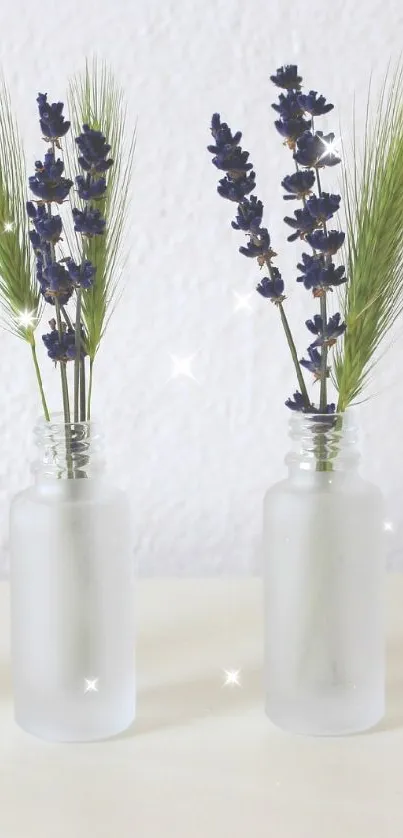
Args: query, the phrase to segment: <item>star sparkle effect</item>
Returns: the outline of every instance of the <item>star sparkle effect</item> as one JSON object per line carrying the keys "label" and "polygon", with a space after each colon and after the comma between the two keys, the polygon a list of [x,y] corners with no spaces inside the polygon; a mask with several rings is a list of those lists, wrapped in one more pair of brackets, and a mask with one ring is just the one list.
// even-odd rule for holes
{"label": "star sparkle effect", "polygon": [[98,692],[98,685],[97,687],[98,678],[92,679],[87,679],[86,677],[85,681],[86,687],[85,685],[84,693],[91,692]]}
{"label": "star sparkle effect", "polygon": [[234,313],[241,310],[252,312],[254,308],[250,305],[249,301],[252,297],[252,293],[242,294],[236,291],[232,291],[235,298]]}
{"label": "star sparkle effect", "polygon": [[36,313],[25,310],[25,311],[21,312],[17,317],[17,321],[20,326],[27,328],[36,324],[37,320]]}
{"label": "star sparkle effect", "polygon": [[321,156],[320,159],[329,155],[337,157],[341,159],[341,149],[340,151],[341,138],[339,137],[330,142],[326,142],[322,139],[322,143],[325,147],[325,150]]}
{"label": "star sparkle effect", "polygon": [[172,354],[170,356],[172,363],[172,369],[171,374],[168,380],[169,381],[180,376],[182,376],[190,378],[196,382],[199,383],[197,379],[194,375],[192,369],[192,364],[196,356],[196,352],[195,354],[182,358]]}
{"label": "star sparkle effect", "polygon": [[240,670],[224,670],[225,679],[223,686],[241,686],[240,677]]}
{"label": "star sparkle effect", "polygon": [[393,532],[394,529],[393,522],[389,520],[385,520],[383,524],[383,528],[385,532]]}
{"label": "star sparkle effect", "polygon": [[3,230],[5,232],[10,232],[12,231],[14,226],[14,222],[10,221],[4,223]]}

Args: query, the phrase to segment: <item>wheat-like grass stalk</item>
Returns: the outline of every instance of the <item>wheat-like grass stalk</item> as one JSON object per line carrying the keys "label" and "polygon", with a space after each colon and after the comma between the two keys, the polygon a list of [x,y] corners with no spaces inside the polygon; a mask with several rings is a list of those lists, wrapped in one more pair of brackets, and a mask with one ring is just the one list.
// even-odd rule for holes
{"label": "wheat-like grass stalk", "polygon": [[106,233],[102,236],[95,236],[85,242],[83,255],[96,266],[95,285],[82,293],[82,315],[87,338],[87,348],[90,361],[90,371],[88,395],[88,419],[90,415],[94,360],[118,298],[119,282],[128,253],[122,247],[129,204],[129,192],[135,148],[135,131],[127,129],[126,108],[123,92],[109,69],[95,58],[91,64],[87,62],[85,71],[71,80],[68,94],[69,110],[73,128],[67,153],[71,174],[77,169],[76,157],[77,151],[73,138],[82,131],[82,124],[89,124],[91,128],[102,131],[111,147],[110,153],[114,163],[107,175],[108,186],[105,197],[96,203],[106,221]]}
{"label": "wheat-like grass stalk", "polygon": [[47,406],[37,357],[34,332],[42,314],[43,302],[33,271],[33,263],[28,234],[28,221],[25,207],[27,194],[25,162],[20,137],[11,107],[9,94],[4,79],[0,77],[0,318],[2,326],[11,333],[27,342],[30,346],[45,417],[49,421],[49,412]]}
{"label": "wheat-like grass stalk", "polygon": [[362,156],[359,155],[355,120],[353,127],[353,150],[351,167],[345,167],[343,175],[347,228],[345,253],[348,281],[340,295],[341,307],[347,326],[343,344],[336,351],[334,363],[334,379],[339,393],[338,410],[343,411],[353,402],[362,396],[373,368],[379,358],[379,350],[403,308],[403,69],[400,64],[392,76],[387,73],[380,95],[374,119],[370,118],[371,94],[368,98]]}

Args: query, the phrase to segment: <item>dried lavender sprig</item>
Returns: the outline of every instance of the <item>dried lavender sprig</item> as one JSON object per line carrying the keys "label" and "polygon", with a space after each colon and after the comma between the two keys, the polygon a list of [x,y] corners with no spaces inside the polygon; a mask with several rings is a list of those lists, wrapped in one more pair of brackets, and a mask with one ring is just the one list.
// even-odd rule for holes
{"label": "dried lavender sprig", "polygon": [[[79,312],[76,320],[76,332],[72,327],[64,307],[72,295],[75,288],[81,289],[82,277],[75,274],[76,267],[70,258],[56,259],[56,246],[62,232],[61,216],[52,214],[52,203],[62,204],[74,183],[63,176],[64,166],[62,159],[56,159],[56,149],[60,149],[60,139],[68,132],[70,124],[64,120],[62,103],[48,104],[46,94],[39,94],[37,99],[41,128],[49,147],[43,162],[39,161],[35,164],[35,174],[29,178],[30,189],[38,201],[27,203],[27,211],[34,227],[29,236],[36,255],[36,272],[41,291],[46,301],[54,306],[56,317],[50,320],[51,331],[42,338],[51,359],[60,365],[61,382],[66,441],[66,460],[68,477],[73,478],[71,423],[70,403],[66,364],[78,355],[79,366],[84,354]],[[74,422],[78,421],[78,416],[75,398],[74,411]],[[62,311],[68,326],[62,320]],[[88,267],[85,278],[88,279]]]}
{"label": "dried lavender sprig", "polygon": [[[55,149],[60,147],[60,138],[66,134],[70,126],[63,117],[63,105],[59,103],[48,104],[46,94],[38,94],[37,100],[41,127],[44,138],[50,145],[43,162],[36,162],[34,175],[29,178],[30,189],[38,200],[36,209],[33,202],[27,202],[27,212],[35,228],[29,235],[37,257],[37,276],[44,298],[55,305],[59,347],[63,345],[63,333],[60,312],[60,296],[63,302],[69,298],[70,290],[65,270],[55,259],[55,243],[59,240],[62,229],[60,215],[52,216],[52,202],[62,203],[73,183],[63,176],[64,166],[61,160],[56,160]],[[65,424],[70,422],[70,413],[67,376],[64,363],[60,362],[61,383]]]}
{"label": "dried lavender sprig", "polygon": [[247,257],[256,259],[260,267],[267,267],[269,276],[262,279],[257,286],[257,291],[264,297],[271,300],[279,310],[283,327],[292,358],[301,392],[302,403],[306,412],[312,409],[292,334],[283,305],[284,299],[284,283],[278,268],[273,265],[273,259],[276,255],[271,246],[270,236],[267,229],[261,226],[263,215],[263,203],[254,196],[247,197],[255,188],[255,173],[251,164],[248,160],[250,154],[240,148],[241,132],[237,132],[233,135],[227,124],[221,122],[220,115],[216,113],[212,116],[211,130],[215,143],[207,148],[214,155],[212,161],[215,166],[227,174],[219,182],[217,190],[220,196],[238,204],[236,219],[232,224],[233,229],[242,230],[250,237],[246,245],[239,248],[240,252]]}
{"label": "dried lavender sprig", "polygon": [[[304,282],[305,287],[312,290],[314,296],[320,298],[320,321],[325,335],[327,327],[327,311],[326,294],[335,285],[339,285],[346,281],[343,265],[335,270],[329,250],[318,252],[314,245],[316,232],[323,232],[327,238],[327,222],[339,208],[340,196],[322,192],[319,170],[325,166],[334,166],[340,161],[332,149],[333,133],[325,137],[321,131],[314,132],[314,117],[327,113],[334,107],[314,91],[305,94],[301,93],[301,77],[296,66],[281,67],[270,80],[287,92],[280,95],[278,104],[272,106],[281,117],[274,124],[285,140],[285,144],[292,150],[297,172],[283,179],[282,184],[287,193],[285,199],[301,199],[304,209],[294,212],[294,218],[286,217],[285,222],[295,230],[288,238],[291,242],[299,237],[310,242],[313,249],[313,257],[303,254],[302,263],[298,265],[305,275],[297,279]],[[308,348],[309,362],[302,359],[301,364],[313,372],[315,379],[320,381],[320,396],[319,411],[327,412],[328,343],[323,339],[318,365],[318,351],[315,350],[313,363],[312,358],[313,345]],[[316,181],[318,189],[318,196],[311,194]],[[339,234],[340,247],[345,234]],[[311,119],[307,125],[307,115]]]}
{"label": "dried lavender sprig", "polygon": [[76,310],[75,333],[75,347],[74,370],[74,422],[78,423],[79,419],[79,403],[80,381],[80,377],[81,361],[80,357],[81,343],[81,288],[78,288],[76,292]]}
{"label": "dried lavender sprig", "polygon": [[[80,387],[80,370],[84,368],[85,342],[81,320],[81,291],[92,286],[95,269],[88,260],[82,259],[80,266],[76,265],[70,257],[57,260],[55,250],[62,231],[62,223],[59,215],[52,215],[51,207],[52,203],[62,204],[74,183],[63,176],[64,168],[63,161],[56,159],[56,149],[60,147],[60,139],[68,132],[70,124],[64,120],[62,103],[48,104],[46,94],[39,94],[37,99],[41,126],[45,139],[51,143],[43,162],[36,162],[35,173],[29,180],[31,190],[38,199],[36,208],[33,202],[28,202],[27,209],[34,228],[30,233],[30,239],[37,258],[37,277],[45,300],[56,307],[57,341],[54,328],[43,340],[53,361],[60,362],[65,421],[70,421],[70,413],[66,365],[67,361],[74,360],[74,422],[85,419],[83,404],[85,400],[85,375],[83,375],[83,386]],[[76,178],[79,197],[88,202],[99,198],[107,188],[105,178],[94,173],[105,172],[113,162],[105,159],[109,150],[102,135],[85,124],[82,134],[77,139],[80,153],[79,162],[87,175]],[[83,212],[77,209],[72,210],[76,231],[86,236],[100,235],[105,227],[105,222],[96,208],[88,205]],[[76,315],[74,330],[64,307],[75,290],[77,297]],[[61,319],[61,311],[68,325],[66,330]]]}
{"label": "dried lavender sprig", "polygon": [[[80,153],[78,161],[85,174],[76,177],[79,198],[86,203],[83,210],[73,209],[74,230],[87,238],[104,235],[106,223],[98,209],[94,206],[94,202],[104,197],[107,187],[105,174],[113,164],[112,159],[108,158],[110,147],[106,142],[105,136],[99,131],[92,129],[85,123],[81,134],[75,139]],[[85,259],[83,245],[80,272],[80,281],[77,287],[76,329],[76,351],[74,372],[75,414],[81,416],[85,415],[85,368],[80,359],[80,336],[82,328],[81,316],[82,288],[91,288],[96,269],[91,262]]]}

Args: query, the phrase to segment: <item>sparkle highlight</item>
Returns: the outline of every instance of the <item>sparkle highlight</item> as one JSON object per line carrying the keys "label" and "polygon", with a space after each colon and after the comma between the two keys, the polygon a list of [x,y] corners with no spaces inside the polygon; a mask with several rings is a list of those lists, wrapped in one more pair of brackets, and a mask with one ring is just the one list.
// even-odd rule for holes
{"label": "sparkle highlight", "polygon": [[241,294],[236,291],[232,291],[235,298],[234,312],[238,311],[243,310],[251,312],[253,309],[249,302],[252,296],[252,293],[245,294]]}
{"label": "sparkle highlight", "polygon": [[18,324],[24,328],[32,327],[37,324],[37,320],[36,313],[31,311],[31,312],[25,310],[18,315],[16,319],[17,319]]}
{"label": "sparkle highlight", "polygon": [[172,368],[171,374],[169,380],[171,380],[180,376],[188,377],[197,382],[197,380],[193,373],[192,368],[192,364],[196,355],[195,354],[182,358],[176,356],[171,354]]}
{"label": "sparkle highlight", "polygon": [[98,692],[98,688],[97,684],[99,679],[98,678],[92,679],[87,679],[86,677],[85,681],[86,687],[85,685],[84,693],[93,692]]}
{"label": "sparkle highlight", "polygon": [[224,670],[225,680],[223,686],[241,686],[240,677],[240,670]]}
{"label": "sparkle highlight", "polygon": [[322,144],[326,147],[322,155],[318,158],[321,159],[330,155],[341,159],[341,155],[340,148],[341,138],[336,138],[330,142],[327,142],[322,139]]}

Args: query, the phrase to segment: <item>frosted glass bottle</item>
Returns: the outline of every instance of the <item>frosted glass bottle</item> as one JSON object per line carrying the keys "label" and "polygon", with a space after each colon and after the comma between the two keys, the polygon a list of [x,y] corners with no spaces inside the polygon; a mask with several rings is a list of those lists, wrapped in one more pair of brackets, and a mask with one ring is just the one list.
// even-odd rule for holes
{"label": "frosted glass bottle", "polygon": [[290,476],[267,491],[264,503],[265,673],[265,702],[267,715],[278,726],[291,732],[315,735],[342,735],[361,731],[375,726],[384,715],[384,652],[383,597],[384,571],[383,500],[379,490],[361,478],[358,472],[357,429],[353,418],[347,413],[334,418],[293,414],[290,421],[291,450],[286,459]]}
{"label": "frosted glass bottle", "polygon": [[11,657],[15,720],[26,731],[44,739],[55,741],[90,741],[110,737],[131,725],[135,715],[133,564],[127,499],[124,493],[112,486],[104,473],[99,434],[95,426],[85,423],[65,426],[62,422],[40,423],[34,431],[40,454],[34,465],[35,484],[18,495],[12,503],[10,529]]}

